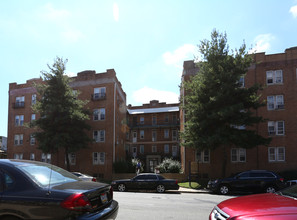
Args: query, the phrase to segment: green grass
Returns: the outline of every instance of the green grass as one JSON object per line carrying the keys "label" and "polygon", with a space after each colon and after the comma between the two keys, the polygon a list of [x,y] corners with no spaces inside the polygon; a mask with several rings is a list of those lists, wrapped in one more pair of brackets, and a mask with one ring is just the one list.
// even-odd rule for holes
{"label": "green grass", "polygon": [[192,188],[197,189],[201,188],[201,185],[199,183],[195,182],[191,182],[191,187],[190,187],[190,183],[188,182],[182,182],[184,183],[179,183],[177,184],[181,187],[187,188]]}

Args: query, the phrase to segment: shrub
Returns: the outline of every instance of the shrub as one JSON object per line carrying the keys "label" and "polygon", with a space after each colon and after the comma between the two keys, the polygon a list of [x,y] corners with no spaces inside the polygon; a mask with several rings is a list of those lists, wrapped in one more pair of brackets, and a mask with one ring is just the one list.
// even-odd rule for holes
{"label": "shrub", "polygon": [[179,161],[175,160],[174,160],[171,158],[165,158],[162,162],[157,168],[159,169],[160,173],[180,173],[181,171],[181,163]]}

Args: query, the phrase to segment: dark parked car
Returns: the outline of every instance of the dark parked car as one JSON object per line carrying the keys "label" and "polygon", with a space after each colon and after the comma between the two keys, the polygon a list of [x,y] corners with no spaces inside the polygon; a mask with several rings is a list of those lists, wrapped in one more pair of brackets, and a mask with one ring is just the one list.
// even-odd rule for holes
{"label": "dark parked car", "polygon": [[128,190],[155,190],[160,193],[166,192],[164,191],[166,190],[178,190],[179,188],[178,182],[177,180],[169,179],[165,179],[162,175],[150,173],[144,173],[138,175],[131,179],[127,179],[112,181],[112,187],[122,192]]}
{"label": "dark parked car", "polygon": [[213,181],[209,181],[207,188],[211,190],[211,191],[216,192],[222,194],[227,194],[231,191],[236,192],[274,192],[281,189],[285,187],[284,179],[277,174],[271,171],[261,170],[252,170],[248,171],[242,172],[227,178],[221,179],[217,179]]}
{"label": "dark parked car", "polygon": [[103,183],[82,181],[74,175],[67,171],[53,165],[36,161],[16,160],[0,159],[0,219],[4,220],[45,219],[51,219],[55,220],[66,219],[88,219],[92,220],[99,219],[115,219],[118,212],[118,203],[113,198],[113,190],[111,186]]}
{"label": "dark parked car", "polygon": [[243,196],[223,201],[216,206],[212,211],[209,216],[209,220],[249,220],[297,220],[297,185],[287,188],[275,193],[269,193]]}

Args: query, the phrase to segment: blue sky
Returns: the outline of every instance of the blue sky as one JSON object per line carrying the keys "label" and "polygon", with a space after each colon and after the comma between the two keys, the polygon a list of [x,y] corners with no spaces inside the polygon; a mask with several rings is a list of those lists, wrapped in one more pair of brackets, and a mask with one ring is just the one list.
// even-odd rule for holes
{"label": "blue sky", "polygon": [[8,104],[8,97],[9,83],[15,82],[19,84],[25,83],[27,79],[41,77],[40,71],[47,70],[47,64],[51,65],[56,56],[68,59],[67,74],[74,75],[78,72],[86,70],[94,70],[98,73],[114,68],[127,96],[127,104],[140,105],[154,99],[169,103],[178,103],[179,91],[183,61],[194,59],[198,54],[197,45],[204,39],[210,39],[210,34],[213,29],[227,33],[228,42],[231,49],[239,48],[244,41],[249,49],[268,54],[275,53],[282,53],[287,48],[297,46],[297,0],[224,0],[152,0],[148,1],[138,0],[121,0],[115,1],[93,0],[12,0],[8,1],[0,1],[0,107],[0,136],[7,136]]}

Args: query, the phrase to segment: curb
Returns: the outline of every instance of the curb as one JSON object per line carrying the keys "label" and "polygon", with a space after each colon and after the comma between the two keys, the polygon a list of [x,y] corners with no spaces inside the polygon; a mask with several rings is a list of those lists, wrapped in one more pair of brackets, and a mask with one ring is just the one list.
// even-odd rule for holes
{"label": "curb", "polygon": [[178,191],[184,193],[210,193],[210,191],[206,189],[196,189],[188,188],[180,187]]}

